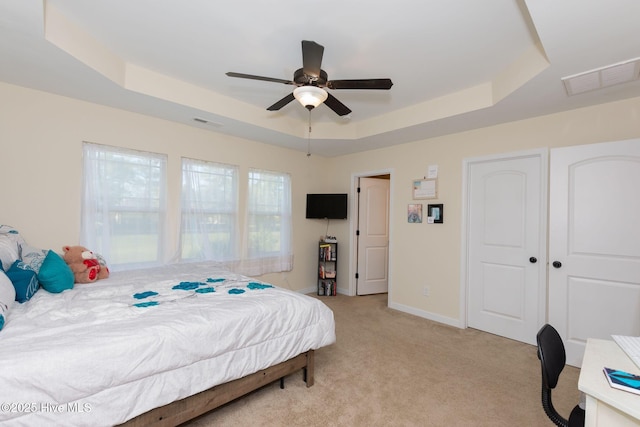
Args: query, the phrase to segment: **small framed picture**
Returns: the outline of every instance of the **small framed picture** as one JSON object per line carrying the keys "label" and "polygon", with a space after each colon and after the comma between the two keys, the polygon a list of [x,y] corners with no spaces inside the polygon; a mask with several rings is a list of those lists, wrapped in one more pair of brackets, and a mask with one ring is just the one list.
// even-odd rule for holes
{"label": "small framed picture", "polygon": [[422,211],[423,205],[421,204],[409,204],[408,206],[407,213],[407,217],[408,223],[422,223]]}
{"label": "small framed picture", "polygon": [[429,204],[428,207],[428,223],[443,223],[443,204]]}

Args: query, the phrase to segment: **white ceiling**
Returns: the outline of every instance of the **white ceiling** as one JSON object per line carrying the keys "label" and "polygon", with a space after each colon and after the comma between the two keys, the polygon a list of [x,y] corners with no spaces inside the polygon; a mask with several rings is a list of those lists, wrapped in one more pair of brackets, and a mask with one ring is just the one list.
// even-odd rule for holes
{"label": "white ceiling", "polygon": [[[308,125],[311,120],[311,152],[327,156],[342,155],[520,119],[632,97],[640,96],[640,81],[620,84],[568,97],[562,78],[640,57],[638,36],[639,0],[397,0],[393,2],[354,0],[293,0],[216,2],[209,0],[1,0],[0,5],[0,81],[41,90],[171,120],[204,129],[304,151],[309,141]],[[301,40],[314,40],[325,47],[322,67],[331,79],[391,78],[394,84],[390,91],[364,90],[334,90],[330,93],[353,110],[349,117],[339,117],[323,104],[310,113],[295,101],[274,113],[265,109],[292,91],[291,85],[226,77],[228,71],[292,80],[294,71],[302,66]],[[212,121],[207,125],[192,120],[196,117]]]}

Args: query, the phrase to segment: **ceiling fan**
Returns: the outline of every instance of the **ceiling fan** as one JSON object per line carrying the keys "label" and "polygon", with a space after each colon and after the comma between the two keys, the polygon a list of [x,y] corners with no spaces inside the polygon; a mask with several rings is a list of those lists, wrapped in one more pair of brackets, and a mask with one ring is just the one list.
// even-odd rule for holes
{"label": "ceiling fan", "polygon": [[321,67],[324,47],[316,42],[302,40],[302,51],[303,67],[294,72],[293,80],[288,80],[231,72],[227,72],[226,76],[280,83],[297,86],[291,93],[267,108],[270,112],[279,110],[292,101],[296,99],[309,110],[315,108],[323,102],[338,115],[342,116],[352,113],[350,109],[323,88],[336,90],[345,89],[368,89],[387,90],[391,88],[393,84],[389,78],[375,79],[329,80],[326,72]]}

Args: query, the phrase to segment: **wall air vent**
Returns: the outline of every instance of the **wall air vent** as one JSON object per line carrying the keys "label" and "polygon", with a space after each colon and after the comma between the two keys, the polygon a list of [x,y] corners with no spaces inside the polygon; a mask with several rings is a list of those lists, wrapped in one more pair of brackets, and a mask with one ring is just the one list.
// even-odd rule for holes
{"label": "wall air vent", "polygon": [[215,127],[222,127],[223,125],[221,123],[210,121],[209,120],[197,117],[196,116],[193,120],[196,122],[210,126]]}
{"label": "wall air vent", "polygon": [[631,82],[640,78],[640,58],[633,59],[611,65],[597,69],[566,77],[561,79],[569,96],[599,89],[619,84]]}

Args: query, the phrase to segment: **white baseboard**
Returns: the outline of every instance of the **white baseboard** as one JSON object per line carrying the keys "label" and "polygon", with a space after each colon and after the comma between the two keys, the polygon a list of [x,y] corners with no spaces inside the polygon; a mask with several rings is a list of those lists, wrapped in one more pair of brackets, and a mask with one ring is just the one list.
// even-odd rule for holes
{"label": "white baseboard", "polygon": [[440,315],[401,304],[390,302],[389,303],[388,307],[397,310],[420,317],[437,322],[456,327],[464,330],[462,323],[459,319],[451,318]]}
{"label": "white baseboard", "polygon": [[317,293],[317,288],[313,286],[298,290],[296,292],[302,293],[304,294]]}
{"label": "white baseboard", "polygon": [[[297,292],[305,294],[309,294],[312,293],[317,294],[317,288],[312,286],[313,287],[310,287],[295,291]],[[343,289],[339,288],[337,288],[336,291],[339,294],[348,295],[348,293],[343,291]]]}
{"label": "white baseboard", "polygon": [[[387,307],[423,318],[455,327],[462,329],[464,329],[464,327],[461,320],[447,317],[401,304],[390,302]],[[315,286],[296,291],[305,294],[317,293]],[[342,292],[342,289],[338,288],[336,293],[348,295],[346,292]]]}

